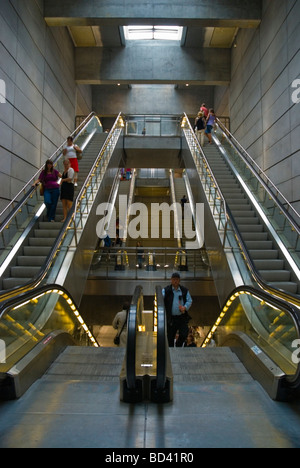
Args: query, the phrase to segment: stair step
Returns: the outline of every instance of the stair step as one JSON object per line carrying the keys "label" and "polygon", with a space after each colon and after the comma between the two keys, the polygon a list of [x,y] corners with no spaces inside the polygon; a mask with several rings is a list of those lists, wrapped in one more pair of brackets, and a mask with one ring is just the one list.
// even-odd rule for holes
{"label": "stair step", "polygon": [[250,250],[271,250],[273,246],[273,242],[270,240],[268,241],[246,241],[246,245],[249,251]]}
{"label": "stair step", "polygon": [[282,270],[284,267],[284,261],[280,259],[257,259],[253,261],[255,265],[258,270]]}
{"label": "stair step", "polygon": [[54,242],[54,238],[41,237],[41,238],[32,237],[30,238],[29,239],[29,246],[44,246],[42,247],[50,246],[52,247]]}
{"label": "stair step", "polygon": [[20,266],[13,266],[15,267],[11,267],[11,277],[16,278],[32,278],[37,275],[40,271],[40,267],[32,266],[26,266],[28,267]]}
{"label": "stair step", "polygon": [[39,229],[44,230],[50,231],[51,230],[56,230],[60,231],[62,226],[61,222],[55,221],[57,222],[40,221],[39,224]]}
{"label": "stair step", "polygon": [[264,241],[268,240],[268,233],[264,232],[244,232],[243,231],[242,236],[245,241]]}
{"label": "stair step", "polygon": [[278,259],[279,253],[278,255],[278,251],[274,249],[270,250],[256,249],[258,250],[249,250],[249,253],[252,259],[257,260],[264,260],[262,261],[273,259]]}
{"label": "stair step", "polygon": [[233,214],[234,218],[243,218],[247,217],[251,218],[256,217],[256,213],[254,211],[250,210],[246,211],[248,210],[241,211],[231,210],[232,214]]}
{"label": "stair step", "polygon": [[276,281],[278,282],[269,282],[269,284],[273,287],[277,289],[280,289],[293,294],[299,294],[298,288],[298,284],[293,282],[280,282]]}
{"label": "stair step", "polygon": [[289,271],[285,270],[267,270],[263,269],[265,270],[259,270],[260,275],[267,281],[270,282],[288,282],[290,281],[290,277],[291,275]]}
{"label": "stair step", "polygon": [[264,232],[263,231],[263,225],[259,224],[240,224],[239,227],[240,232],[243,233],[253,233],[268,234]]}
{"label": "stair step", "polygon": [[24,255],[27,256],[33,257],[34,256],[48,256],[49,252],[50,252],[51,248],[50,246],[24,246]]}
{"label": "stair step", "polygon": [[20,286],[29,282],[29,278],[16,278],[13,277],[9,278],[3,278],[2,282],[2,286],[3,290],[7,290]]}
{"label": "stair step", "polygon": [[47,258],[47,256],[27,256],[23,255],[25,256],[19,256],[17,259],[17,265],[20,266],[33,266],[33,267],[45,265],[44,264]]}
{"label": "stair step", "polygon": [[238,225],[246,224],[250,225],[251,224],[259,224],[259,218],[255,217],[236,217],[235,220]]}
{"label": "stair step", "polygon": [[60,231],[61,230],[54,229],[50,230],[42,229],[35,229],[34,232],[36,238],[55,238],[59,235]]}
{"label": "stair step", "polygon": [[234,200],[234,202],[230,204],[230,208],[232,213],[235,212],[241,212],[241,213],[245,212],[245,216],[246,214],[248,217],[248,212],[251,212],[255,214],[255,213],[252,208],[252,207],[245,198],[244,201],[245,202],[238,200],[240,201]]}

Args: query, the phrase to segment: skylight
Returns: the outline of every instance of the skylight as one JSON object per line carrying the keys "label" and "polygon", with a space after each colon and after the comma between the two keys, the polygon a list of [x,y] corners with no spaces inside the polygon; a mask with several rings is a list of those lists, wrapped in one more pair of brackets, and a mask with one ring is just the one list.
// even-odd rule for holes
{"label": "skylight", "polygon": [[126,40],[170,40],[181,41],[183,29],[183,27],[175,26],[124,26],[124,34]]}

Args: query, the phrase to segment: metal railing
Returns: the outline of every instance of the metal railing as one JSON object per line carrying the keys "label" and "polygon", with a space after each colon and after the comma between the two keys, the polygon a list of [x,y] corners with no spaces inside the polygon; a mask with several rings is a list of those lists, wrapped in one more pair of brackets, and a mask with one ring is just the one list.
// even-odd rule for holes
{"label": "metal railing", "polygon": [[207,254],[206,249],[189,250],[167,247],[126,247],[113,246],[108,248],[102,247],[95,251],[94,257],[89,276],[89,279],[126,279],[130,280],[153,279],[169,279],[173,271],[180,271],[182,278],[194,279],[211,278],[211,271]]}

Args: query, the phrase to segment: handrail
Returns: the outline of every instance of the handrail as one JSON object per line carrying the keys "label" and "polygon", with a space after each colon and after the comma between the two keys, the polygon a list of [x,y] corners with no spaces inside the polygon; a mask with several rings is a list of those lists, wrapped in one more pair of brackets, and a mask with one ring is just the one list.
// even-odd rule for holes
{"label": "handrail", "polygon": [[[191,133],[193,139],[198,151],[205,162],[206,169],[209,173],[209,177],[211,178],[222,201],[226,215],[227,220],[230,222],[235,235],[238,240],[238,244],[248,267],[254,279],[263,290],[273,293],[280,298],[300,307],[300,298],[297,296],[279,289],[273,287],[266,282],[264,280],[259,273],[253,262],[233,216],[222,192],[216,181],[211,168],[203,151],[199,143],[188,119],[185,113],[183,118],[185,121],[182,125],[182,127],[187,124]],[[225,246],[225,240],[227,233],[227,225],[226,225],[223,236],[223,246]]]}
{"label": "handrail", "polygon": [[128,315],[127,326],[127,336],[126,359],[126,374],[127,388],[130,390],[134,390],[136,387],[136,335],[138,323],[138,315],[140,302],[143,296],[143,289],[141,286],[137,286],[133,295]]}
{"label": "handrail", "polygon": [[[240,296],[244,294],[255,297],[257,299],[263,304],[273,307],[276,312],[277,317],[280,317],[280,312],[284,312],[291,318],[298,335],[296,339],[300,344],[300,313],[299,309],[289,302],[278,298],[267,292],[245,285],[243,285],[234,289],[227,298],[224,303],[219,316],[214,324],[210,329],[203,342],[201,347],[206,347],[216,332],[217,328],[222,325],[222,322],[232,303]],[[291,389],[299,389],[300,385],[300,360],[299,360],[296,371],[294,375],[286,375],[285,379]]]}
{"label": "handrail", "polygon": [[[44,164],[30,179],[13,199],[5,208],[0,214],[0,220],[6,211],[10,212],[2,222],[1,221],[0,228],[0,234],[11,221],[22,207],[26,201],[30,196],[36,189],[35,187],[32,187],[33,181],[35,181],[40,173],[44,167]],[[84,129],[88,124],[91,119],[96,115],[95,112],[91,112],[86,118],[74,131],[70,136],[77,138]],[[68,140],[65,140],[58,148],[49,158],[51,160],[55,163],[58,159],[64,148]],[[29,191],[21,198],[21,200],[17,201],[20,195],[25,192],[28,187],[30,187]],[[18,204],[10,211],[10,209],[14,203]]]}
{"label": "handrail", "polygon": [[[260,182],[276,204],[288,219],[294,228],[300,236],[300,216],[299,214],[266,174],[265,172],[256,162],[230,132],[218,118],[216,118],[217,123],[223,132],[227,141],[238,151],[240,156],[243,160],[247,166],[254,175]],[[283,205],[278,198],[268,186],[269,184],[273,190],[285,201]],[[296,223],[294,218],[290,214],[288,210],[292,211],[295,218],[299,220],[299,223]],[[284,204],[288,206],[287,210]],[[264,181],[265,178],[267,182]]]}
{"label": "handrail", "polygon": [[175,207],[174,212],[174,216],[175,228],[177,236],[177,242],[178,248],[182,248],[182,237],[180,234],[179,222],[178,217],[178,212],[176,208],[176,198],[174,180],[173,170],[171,169],[170,168],[169,175],[171,193],[171,197],[172,205]]}
{"label": "handrail", "polygon": [[[77,306],[67,289],[60,285],[54,284],[48,284],[37,288],[34,290],[28,291],[15,297],[8,299],[0,304],[0,321],[9,310],[21,310],[22,305],[27,306],[30,301],[34,300],[34,305],[37,306],[40,299],[53,293],[63,297],[74,316],[74,320],[78,321],[78,326],[82,327],[93,347],[99,347],[99,344],[94,336],[85,323],[80,314]],[[24,328],[20,325],[19,329],[20,331]],[[44,334],[40,333],[40,337],[43,338]],[[31,329],[36,330],[33,324]],[[40,309],[44,312],[44,306]],[[47,315],[47,322],[49,317]],[[16,335],[17,338],[20,335]],[[29,335],[27,331],[27,336]]]}
{"label": "handrail", "polygon": [[121,116],[121,112],[117,118],[115,123],[100,150],[96,159],[79,193],[68,214],[59,234],[54,243],[47,257],[43,266],[38,274],[27,283],[16,287],[6,291],[0,295],[0,301],[5,300],[10,296],[20,294],[29,289],[30,288],[34,288],[41,283],[41,281],[45,278],[60,246],[70,227],[71,223],[74,223],[75,240],[77,244],[77,232],[75,218],[77,211],[91,180],[94,175],[95,168],[98,166],[102,158],[102,156],[112,137],[118,121]]}
{"label": "handrail", "polygon": [[167,360],[166,348],[167,344],[166,337],[166,318],[164,302],[161,286],[156,286],[157,315],[157,390],[163,390],[166,384]]}

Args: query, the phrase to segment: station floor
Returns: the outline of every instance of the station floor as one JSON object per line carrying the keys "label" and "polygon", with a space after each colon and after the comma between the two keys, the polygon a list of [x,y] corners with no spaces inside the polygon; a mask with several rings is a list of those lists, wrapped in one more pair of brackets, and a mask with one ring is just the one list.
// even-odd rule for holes
{"label": "station floor", "polygon": [[171,357],[174,376],[173,401],[165,404],[155,404],[147,401],[132,405],[120,401],[119,376],[125,350],[117,348],[86,348],[68,347],[56,360],[46,374],[31,387],[19,400],[0,403],[0,448],[92,448],[115,449],[117,454],[124,449],[174,449],[181,450],[200,448],[300,448],[300,402],[284,403],[272,401],[259,384],[253,380],[236,356],[229,348],[213,348],[209,349],[189,348],[171,349]]}

